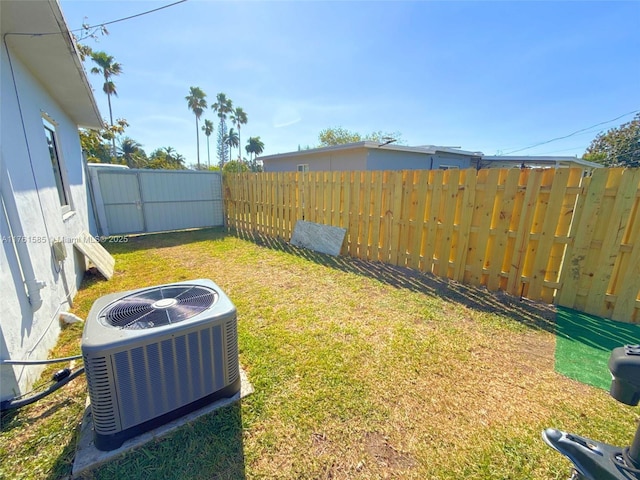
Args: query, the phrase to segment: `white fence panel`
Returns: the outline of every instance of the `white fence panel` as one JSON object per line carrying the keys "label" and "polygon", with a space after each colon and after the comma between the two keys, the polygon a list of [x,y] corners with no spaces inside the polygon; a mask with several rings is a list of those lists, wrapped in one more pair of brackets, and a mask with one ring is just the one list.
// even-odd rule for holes
{"label": "white fence panel", "polygon": [[215,172],[206,172],[159,170],[139,170],[117,169],[92,166],[90,172],[98,218],[98,226],[102,235],[146,233],[194,228],[220,226],[224,225],[223,193],[221,173]]}

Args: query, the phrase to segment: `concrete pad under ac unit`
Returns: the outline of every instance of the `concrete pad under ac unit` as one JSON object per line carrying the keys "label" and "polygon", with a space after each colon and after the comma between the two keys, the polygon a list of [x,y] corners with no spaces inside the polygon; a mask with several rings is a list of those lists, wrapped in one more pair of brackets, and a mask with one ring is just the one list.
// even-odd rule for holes
{"label": "concrete pad under ac unit", "polygon": [[254,389],[244,370],[240,367],[241,390],[232,397],[220,399],[200,409],[124,442],[122,446],[114,450],[108,451],[97,450],[93,442],[93,421],[90,406],[87,405],[83,419],[72,469],[72,479],[83,478],[92,470],[105,463],[143,446],[153,440],[160,439],[179,428],[191,423],[203,416],[212,414],[224,407],[232,404],[253,393]]}

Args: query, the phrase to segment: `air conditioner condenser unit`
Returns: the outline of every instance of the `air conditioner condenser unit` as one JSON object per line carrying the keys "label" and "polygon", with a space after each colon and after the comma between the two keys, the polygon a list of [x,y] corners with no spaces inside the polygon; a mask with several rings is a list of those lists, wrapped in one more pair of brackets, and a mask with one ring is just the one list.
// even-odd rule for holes
{"label": "air conditioner condenser unit", "polygon": [[99,298],[94,304],[85,323],[81,346],[85,367],[94,428],[94,444],[100,450],[112,450],[121,446],[124,441],[200,408],[218,399],[234,396],[240,389],[236,308],[220,288],[210,280],[200,279],[113,294]]}

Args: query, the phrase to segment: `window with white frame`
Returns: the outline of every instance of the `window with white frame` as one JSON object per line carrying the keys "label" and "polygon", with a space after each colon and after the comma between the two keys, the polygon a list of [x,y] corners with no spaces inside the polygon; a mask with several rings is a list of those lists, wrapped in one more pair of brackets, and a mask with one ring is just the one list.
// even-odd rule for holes
{"label": "window with white frame", "polygon": [[70,211],[71,207],[69,191],[66,182],[64,172],[63,163],[58,146],[55,124],[47,119],[43,117],[43,123],[46,141],[51,161],[54,176],[60,203],[64,213]]}
{"label": "window with white frame", "polygon": [[302,172],[304,173],[309,171],[309,165],[307,164],[298,164],[297,166],[297,170],[298,172]]}

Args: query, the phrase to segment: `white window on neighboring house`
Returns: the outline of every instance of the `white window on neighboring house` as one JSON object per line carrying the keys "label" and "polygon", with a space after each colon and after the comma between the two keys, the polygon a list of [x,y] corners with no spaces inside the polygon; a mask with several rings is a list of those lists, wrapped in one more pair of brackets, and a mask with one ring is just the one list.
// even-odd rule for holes
{"label": "white window on neighboring house", "polygon": [[43,117],[44,131],[51,162],[60,203],[62,207],[63,213],[68,213],[71,209],[70,195],[65,177],[64,163],[61,157],[58,145],[55,125],[50,121]]}
{"label": "white window on neighboring house", "polygon": [[298,172],[302,172],[304,173],[309,171],[309,165],[307,164],[298,164],[297,166],[297,170]]}
{"label": "white window on neighboring house", "polygon": [[440,165],[439,168],[440,169],[446,170],[451,169],[457,169],[460,167],[456,165]]}

